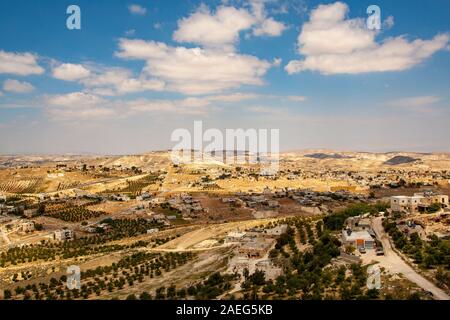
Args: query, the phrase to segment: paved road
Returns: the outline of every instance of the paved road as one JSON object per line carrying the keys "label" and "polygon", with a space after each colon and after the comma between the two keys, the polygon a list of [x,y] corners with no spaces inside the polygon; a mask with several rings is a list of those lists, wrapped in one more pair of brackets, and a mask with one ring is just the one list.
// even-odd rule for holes
{"label": "paved road", "polygon": [[378,217],[372,220],[372,226],[379,239],[383,245],[385,256],[381,256],[373,258],[381,263],[379,264],[391,272],[402,274],[409,280],[413,282],[423,289],[433,293],[435,299],[440,300],[450,300],[450,296],[448,295],[442,290],[418,273],[403,260],[393,249],[389,240],[389,237],[382,226],[382,217]]}

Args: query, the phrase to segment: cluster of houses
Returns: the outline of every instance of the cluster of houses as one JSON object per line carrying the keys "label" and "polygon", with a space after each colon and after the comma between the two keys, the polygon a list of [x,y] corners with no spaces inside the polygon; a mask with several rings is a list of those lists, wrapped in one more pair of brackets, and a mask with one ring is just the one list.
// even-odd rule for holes
{"label": "cluster of houses", "polygon": [[228,272],[244,275],[244,270],[247,270],[252,273],[257,270],[263,271],[267,280],[273,280],[282,274],[282,269],[274,265],[268,257],[268,253],[274,246],[276,242],[276,238],[287,231],[287,225],[280,225],[270,229],[253,229],[248,232],[233,231],[228,234],[225,239],[225,243],[235,245],[235,255],[229,262]]}
{"label": "cluster of houses", "polygon": [[436,194],[432,192],[425,192],[421,193],[416,193],[412,196],[392,196],[390,200],[391,207],[390,207],[393,212],[403,212],[407,213],[414,214],[422,212],[426,212],[429,207],[434,204],[439,204],[443,208],[449,207],[449,196],[441,194]]}
{"label": "cluster of houses", "polygon": [[362,201],[366,200],[367,196],[363,194],[357,194],[342,190],[334,192],[329,191],[325,192],[318,192],[310,190],[296,189],[287,189],[284,193],[282,192],[275,195],[281,196],[290,197],[298,203],[302,205],[309,206],[316,206],[326,202],[330,202],[334,200],[349,201],[357,200]]}
{"label": "cluster of houses", "polygon": [[424,186],[432,186],[435,181],[447,181],[450,183],[450,176],[448,171],[408,170],[398,169],[380,170],[376,172],[369,172],[357,171],[353,172],[345,170],[297,170],[284,172],[280,172],[289,180],[304,179],[313,179],[342,181],[346,181],[350,184],[368,188],[394,188],[400,186],[399,181],[404,181],[406,184],[411,183],[420,184]]}
{"label": "cluster of houses", "polygon": [[185,193],[176,196],[168,200],[167,202],[172,209],[178,210],[182,214],[184,218],[194,218],[198,217],[201,213],[209,211],[203,208],[199,200],[195,199],[190,195]]}
{"label": "cluster of houses", "polygon": [[278,201],[274,199],[273,200],[266,191],[262,194],[245,195],[241,197],[241,200],[244,201],[246,207],[257,209],[263,209],[272,210],[277,208],[280,206]]}
{"label": "cluster of houses", "polygon": [[318,207],[325,203],[337,200],[342,201],[362,201],[367,200],[367,196],[362,194],[356,194],[345,191],[327,192],[318,192],[306,189],[294,189],[292,188],[276,189],[272,191],[266,187],[262,193],[236,193],[234,197],[223,198],[222,202],[231,204],[236,207],[240,207],[244,206],[258,210],[277,210],[280,206],[279,200],[285,198],[289,198],[293,200],[298,204],[307,207]]}
{"label": "cluster of houses", "polygon": [[9,218],[10,219],[5,219],[1,221],[4,225],[7,228],[13,232],[17,232],[26,233],[33,232],[35,229],[35,225],[34,221],[26,220],[25,219]]}
{"label": "cluster of houses", "polygon": [[13,213],[17,212],[17,208],[13,206],[7,205],[3,203],[0,203],[0,215],[5,216],[9,214],[13,214]]}

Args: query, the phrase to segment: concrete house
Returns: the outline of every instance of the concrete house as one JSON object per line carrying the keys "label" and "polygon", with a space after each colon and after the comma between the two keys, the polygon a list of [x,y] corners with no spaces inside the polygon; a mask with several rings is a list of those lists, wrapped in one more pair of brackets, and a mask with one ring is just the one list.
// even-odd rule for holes
{"label": "concrete house", "polygon": [[375,241],[372,237],[369,232],[365,230],[361,231],[353,231],[349,229],[345,230],[343,230],[342,235],[342,239],[344,244],[354,246],[352,247],[358,248],[373,249],[375,245]]}

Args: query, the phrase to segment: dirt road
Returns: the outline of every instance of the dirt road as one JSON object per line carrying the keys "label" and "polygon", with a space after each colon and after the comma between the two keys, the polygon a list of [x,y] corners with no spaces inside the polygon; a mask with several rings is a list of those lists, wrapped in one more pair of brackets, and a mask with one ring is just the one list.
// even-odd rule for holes
{"label": "dirt road", "polygon": [[258,219],[218,224],[207,225],[191,232],[186,233],[181,236],[158,247],[158,250],[183,251],[194,248],[194,246],[206,240],[215,239],[213,238],[223,236],[232,231],[243,230],[252,228],[279,220],[274,218],[272,219]]}
{"label": "dirt road", "polygon": [[396,273],[404,275],[404,277],[418,285],[420,287],[432,293],[435,299],[440,300],[450,300],[450,296],[443,291],[428,280],[419,274],[402,259],[393,249],[389,240],[389,236],[386,234],[382,225],[382,217],[378,217],[372,220],[372,226],[380,241],[382,242],[385,254],[384,256],[371,256],[372,259],[379,262],[381,266],[385,268],[392,273]]}

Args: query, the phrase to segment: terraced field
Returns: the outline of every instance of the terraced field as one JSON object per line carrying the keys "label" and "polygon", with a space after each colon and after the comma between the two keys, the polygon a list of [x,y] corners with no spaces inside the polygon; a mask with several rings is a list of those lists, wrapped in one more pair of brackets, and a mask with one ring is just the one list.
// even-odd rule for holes
{"label": "terraced field", "polygon": [[16,193],[20,194],[31,193],[38,193],[42,187],[44,179],[37,177],[26,177],[22,178],[15,178],[0,182],[0,191],[10,193]]}

